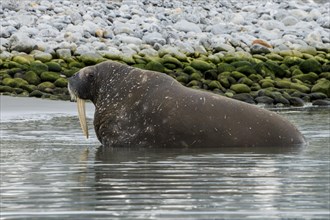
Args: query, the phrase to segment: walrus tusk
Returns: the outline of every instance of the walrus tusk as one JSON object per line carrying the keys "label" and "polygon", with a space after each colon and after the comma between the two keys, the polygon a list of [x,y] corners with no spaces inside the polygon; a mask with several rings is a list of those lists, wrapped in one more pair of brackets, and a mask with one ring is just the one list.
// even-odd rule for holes
{"label": "walrus tusk", "polygon": [[85,104],[85,100],[81,99],[77,97],[77,101],[78,115],[80,123],[83,133],[86,137],[87,139],[89,138],[87,122],[86,121],[86,117]]}

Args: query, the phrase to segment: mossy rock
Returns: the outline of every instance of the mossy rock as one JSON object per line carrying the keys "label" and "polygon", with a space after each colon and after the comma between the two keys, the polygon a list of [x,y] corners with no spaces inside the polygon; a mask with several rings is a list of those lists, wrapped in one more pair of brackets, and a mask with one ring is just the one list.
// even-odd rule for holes
{"label": "mossy rock", "polygon": [[69,69],[63,69],[63,74],[67,77],[71,77],[72,76],[80,70],[79,68],[73,67]]}
{"label": "mossy rock", "polygon": [[282,62],[286,65],[288,66],[299,65],[303,60],[304,62],[304,60],[298,57],[294,57],[286,56]]}
{"label": "mossy rock", "polygon": [[273,61],[282,61],[284,58],[280,55],[275,53],[272,53],[264,55],[269,59]]}
{"label": "mossy rock", "polygon": [[189,87],[196,87],[201,88],[202,87],[202,83],[200,81],[196,80],[194,80],[190,81],[187,85]]}
{"label": "mossy rock", "polygon": [[22,85],[21,88],[29,92],[29,93],[32,92],[37,89],[37,86],[33,85]]}
{"label": "mossy rock", "polygon": [[160,62],[154,61],[150,61],[145,67],[146,69],[158,72],[164,72],[165,68],[164,67]]}
{"label": "mossy rock", "polygon": [[291,84],[290,88],[293,89],[297,90],[304,93],[308,93],[310,92],[310,88],[309,88],[306,86],[302,84],[298,83],[291,83]]}
{"label": "mossy rock", "polygon": [[323,93],[329,97],[330,97],[330,81],[326,79],[323,78],[323,79],[318,80],[316,84],[313,86],[311,90],[313,93],[318,92]]}
{"label": "mossy rock", "polygon": [[196,59],[191,62],[191,65],[194,69],[202,71],[202,72],[216,68],[216,66],[215,65],[202,60],[201,60]]}
{"label": "mossy rock", "polygon": [[38,90],[36,90],[32,91],[29,95],[30,97],[34,97],[41,98],[42,97],[44,93]]}
{"label": "mossy rock", "polygon": [[5,93],[3,92],[12,93],[16,90],[15,89],[9,86],[4,86],[0,85],[0,93]]}
{"label": "mossy rock", "polygon": [[0,72],[0,80],[3,80],[5,78],[11,78],[11,76],[6,72],[8,71],[3,70],[1,71]]}
{"label": "mossy rock", "polygon": [[189,75],[187,74],[181,73],[180,75],[176,77],[176,79],[177,81],[185,84],[189,82]]}
{"label": "mossy rock", "polygon": [[305,74],[299,69],[295,69],[293,70],[291,75],[294,77],[295,76]]}
{"label": "mossy rock", "polygon": [[205,79],[216,80],[218,76],[218,73],[216,69],[211,69],[213,70],[209,70],[205,72],[204,73],[204,77]]}
{"label": "mossy rock", "polygon": [[176,65],[171,63],[164,63],[164,65],[163,63],[164,67],[172,70],[176,68]]}
{"label": "mossy rock", "polygon": [[165,64],[167,63],[174,64],[176,67],[183,68],[183,64],[176,58],[169,55],[169,54],[165,54],[167,55],[163,56],[161,60],[163,61],[161,62]]}
{"label": "mossy rock", "polygon": [[43,72],[40,77],[42,81],[44,81],[55,82],[58,78],[59,80],[60,76],[59,73],[53,72]]}
{"label": "mossy rock", "polygon": [[329,80],[330,80],[330,72],[324,72],[319,75],[320,77],[321,78],[325,78]]}
{"label": "mossy rock", "polygon": [[[94,53],[88,53],[81,55],[79,58],[82,62],[88,66],[89,65],[94,65],[104,60],[104,59],[100,54]],[[135,64],[135,61],[134,62]]]}
{"label": "mossy rock", "polygon": [[252,91],[257,91],[261,89],[261,85],[260,87],[259,83],[253,83],[251,87],[250,87]]}
{"label": "mossy rock", "polygon": [[259,54],[253,54],[253,58],[256,58],[253,60],[258,60],[260,63],[261,61],[264,62],[268,60],[268,58],[267,57]]}
{"label": "mossy rock", "polygon": [[[131,56],[121,55],[120,60],[129,65],[131,65],[136,64],[136,63],[135,59]],[[102,60],[98,61],[98,62],[102,62],[100,61]]]}
{"label": "mossy rock", "polygon": [[256,97],[255,100],[258,104],[261,104],[272,105],[274,101],[274,99],[268,96],[258,96],[260,97]]}
{"label": "mossy rock", "polygon": [[217,69],[218,73],[227,72],[231,72],[235,70],[236,68],[229,64],[225,63],[220,63],[217,65]]}
{"label": "mossy rock", "polygon": [[258,82],[264,78],[259,74],[252,74],[247,77],[254,82]]}
{"label": "mossy rock", "polygon": [[275,86],[279,88],[284,88],[288,89],[291,88],[291,81],[287,79],[276,79],[275,82]]}
{"label": "mossy rock", "polygon": [[191,74],[190,77],[191,80],[201,80],[203,78],[202,74],[198,72],[195,72]]}
{"label": "mossy rock", "polygon": [[252,67],[254,66],[249,66],[245,65],[247,66],[242,66],[237,68],[236,71],[240,72],[246,75],[247,76],[251,75],[252,74],[257,74],[257,71]]}
{"label": "mossy rock", "polygon": [[39,53],[34,54],[34,59],[37,60],[38,60],[44,63],[49,62],[51,61],[53,57],[52,56],[50,53],[41,52],[37,52]]}
{"label": "mossy rock", "polygon": [[233,73],[232,71],[230,75],[236,79],[237,80],[241,79],[239,78],[247,77],[242,73],[237,71],[233,71]]}
{"label": "mossy rock", "polygon": [[39,76],[34,72],[33,71],[29,71],[27,72],[23,75],[23,79],[27,81],[29,84],[36,85],[40,84],[41,80]]}
{"label": "mossy rock", "polygon": [[239,78],[238,83],[244,84],[248,86],[252,86],[253,82],[252,80],[247,77],[244,77],[240,79]]}
{"label": "mossy rock", "polygon": [[251,91],[251,90],[247,85],[243,84],[233,84],[235,85],[231,85],[230,89],[237,93],[250,93]]}
{"label": "mossy rock", "polygon": [[221,84],[222,85],[226,88],[230,88],[231,84],[228,78],[226,77],[218,77],[218,80]]}
{"label": "mossy rock", "polygon": [[190,74],[197,72],[200,72],[198,71],[192,67],[190,66],[186,66],[183,70],[185,73]]}
{"label": "mossy rock", "polygon": [[263,78],[269,76],[273,78],[275,78],[275,75],[273,71],[264,63],[258,63],[255,67],[255,69],[259,75],[261,75]]}
{"label": "mossy rock", "polygon": [[286,71],[279,66],[276,62],[268,60],[268,61],[265,62],[266,66],[276,75],[274,76],[283,77],[288,73]]}
{"label": "mossy rock", "polygon": [[58,78],[54,83],[55,86],[58,87],[67,87],[68,83],[68,80],[65,78]]}
{"label": "mossy rock", "polygon": [[26,66],[13,61],[6,61],[3,63],[3,67],[6,69],[11,69],[16,68],[21,69],[25,69],[24,67]]}
{"label": "mossy rock", "polygon": [[293,76],[293,79],[298,79],[305,83],[313,84],[314,82],[318,80],[318,75],[316,73],[310,72],[310,73],[298,75]]}
{"label": "mossy rock", "polygon": [[39,75],[44,72],[47,72],[48,71],[48,67],[47,65],[42,63],[39,61],[33,61],[35,62],[31,62],[30,66],[30,70],[38,74]]}
{"label": "mossy rock", "polygon": [[325,72],[330,72],[330,64],[326,64],[322,65],[322,73]]}
{"label": "mossy rock", "polygon": [[313,59],[308,59],[301,62],[301,64],[299,66],[301,70],[305,73],[313,72],[318,74],[321,73],[322,69],[322,66],[321,65],[317,60]]}
{"label": "mossy rock", "polygon": [[45,82],[41,83],[37,86],[38,90],[45,92],[49,92],[56,87],[52,82]]}
{"label": "mossy rock", "polygon": [[313,92],[307,95],[309,96],[311,101],[321,99],[326,99],[327,97],[327,95],[321,92]]}
{"label": "mossy rock", "polygon": [[6,78],[2,80],[2,84],[6,86],[8,86],[18,88],[24,85],[28,85],[28,82],[26,80],[19,78]]}
{"label": "mossy rock", "polygon": [[216,89],[220,89],[221,91],[225,91],[225,90],[219,81],[213,80],[208,84],[208,87],[212,90]]}
{"label": "mossy rock", "polygon": [[251,68],[252,64],[250,62],[246,61],[234,61],[236,62],[232,62],[230,65],[236,68],[246,66],[250,66]]}
{"label": "mossy rock", "polygon": [[85,66],[85,64],[80,62],[74,61],[73,61],[69,63],[69,68],[74,68],[72,67],[79,68],[84,68]]}
{"label": "mossy rock", "polygon": [[60,64],[55,62],[46,62],[48,63],[44,63],[48,66],[48,70],[54,72],[61,72],[62,68]]}
{"label": "mossy rock", "polygon": [[274,86],[274,84],[270,81],[265,81],[261,83],[260,82],[261,88],[273,88]]}
{"label": "mossy rock", "polygon": [[[33,57],[29,56],[30,55],[16,55],[18,56],[14,56],[12,60],[17,63],[24,65],[30,65],[31,62],[34,61]],[[29,57],[33,58],[31,59],[29,59]]]}
{"label": "mossy rock", "polygon": [[137,68],[142,69],[146,69],[145,66],[145,64],[139,63],[133,65],[131,66]]}

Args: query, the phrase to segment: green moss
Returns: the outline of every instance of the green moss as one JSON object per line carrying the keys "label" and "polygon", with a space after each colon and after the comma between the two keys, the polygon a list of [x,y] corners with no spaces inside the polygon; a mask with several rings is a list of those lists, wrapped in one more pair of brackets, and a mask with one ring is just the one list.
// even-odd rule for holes
{"label": "green moss", "polygon": [[73,61],[69,63],[69,68],[74,68],[72,67],[79,68],[84,68],[85,66],[85,64],[80,62],[74,61]]}
{"label": "green moss", "polygon": [[67,77],[71,77],[72,76],[80,70],[79,68],[73,67],[69,69],[63,69],[63,74]]}
{"label": "green moss", "polygon": [[274,78],[275,78],[275,75],[273,71],[264,63],[258,63],[255,67],[255,69],[259,75],[260,74],[263,78],[265,77],[269,77],[267,76]]}
{"label": "green moss", "polygon": [[216,66],[215,65],[202,60],[201,60],[196,59],[191,62],[191,65],[194,69],[199,70],[203,72],[208,70],[216,68]]}
{"label": "green moss", "polygon": [[316,73],[320,73],[322,71],[322,67],[320,63],[317,60],[313,59],[307,59],[309,60],[304,60],[299,66],[301,70],[305,73],[313,72]]}
{"label": "green moss", "polygon": [[60,78],[60,75],[58,73],[54,72],[43,72],[40,77],[42,81],[56,82],[55,81]]}
{"label": "green moss", "polygon": [[16,90],[15,89],[9,86],[4,86],[0,85],[0,93],[9,92],[7,93],[12,93]]}
{"label": "green moss", "polygon": [[246,75],[247,76],[251,75],[252,74],[257,74],[256,70],[252,67],[254,66],[248,65],[250,66],[247,65],[239,67],[235,70],[242,73]]}
{"label": "green moss", "polygon": [[238,83],[244,84],[250,86],[252,86],[253,82],[252,80],[246,77],[241,78],[239,81],[238,79]]}
{"label": "green moss", "polygon": [[33,59],[29,59],[27,56],[29,55],[23,56],[25,55],[16,55],[18,56],[14,56],[12,60],[17,63],[24,65],[30,65],[31,62],[35,60],[31,57]]}
{"label": "green moss", "polygon": [[279,77],[283,77],[287,74],[285,70],[280,67],[276,62],[268,60],[266,63],[265,63],[269,70],[270,69],[275,75],[275,76]]}
{"label": "green moss", "polygon": [[318,80],[316,84],[313,86],[311,90],[313,93],[318,92],[323,93],[329,97],[330,97],[330,81],[326,79],[323,78],[323,79]]}
{"label": "green moss", "polygon": [[3,63],[3,67],[6,69],[10,69],[15,68],[24,69],[24,65],[17,63],[13,61],[6,61]]}
{"label": "green moss", "polygon": [[40,80],[41,81],[39,77],[36,73],[32,71],[29,71],[25,73],[24,72],[23,79],[26,80],[29,84],[36,85],[40,84]]}
{"label": "green moss", "polygon": [[268,60],[267,57],[264,56],[259,54],[254,54],[253,57],[254,58],[256,59],[264,62]]}
{"label": "green moss", "polygon": [[211,69],[213,70],[209,70],[205,72],[204,73],[204,77],[205,79],[216,80],[218,76],[218,73],[216,69]]}
{"label": "green moss", "polygon": [[303,59],[296,57],[294,57],[286,56],[283,61],[284,64],[288,66],[299,65],[303,60]]}
{"label": "green moss", "polygon": [[287,88],[287,89],[291,88],[291,81],[290,81],[287,79],[276,79],[275,82],[275,86],[279,88]]}
{"label": "green moss", "polygon": [[243,84],[233,84],[235,85],[231,85],[230,89],[237,93],[250,93],[251,91],[251,90],[247,85]]}
{"label": "green moss", "polygon": [[38,90],[46,92],[48,92],[55,88],[55,85],[53,83],[49,82],[45,82],[41,83],[37,86]]}
{"label": "green moss", "polygon": [[231,72],[235,70],[235,67],[234,67],[229,64],[225,63],[221,63],[217,65],[217,67],[218,73],[227,72]]}
{"label": "green moss", "polygon": [[211,90],[216,89],[221,89],[219,90],[225,91],[225,90],[222,86],[220,82],[215,80],[212,80],[209,84],[208,82],[208,86]]}
{"label": "green moss", "polygon": [[261,89],[261,85],[260,87],[259,83],[253,83],[251,87],[250,87],[252,91],[259,91]]}
{"label": "green moss", "polygon": [[325,78],[329,80],[330,80],[330,72],[324,72],[320,74],[320,78]]}
{"label": "green moss", "polygon": [[264,78],[259,74],[251,74],[248,78],[250,79],[254,82],[258,82]]}
{"label": "green moss", "polygon": [[42,92],[38,90],[36,90],[32,91],[29,95],[31,97],[35,97],[40,98],[44,95],[43,94]]}
{"label": "green moss", "polygon": [[[89,65],[94,65],[104,60],[102,56],[96,53],[88,53],[81,55],[79,58],[84,64],[88,66]],[[122,56],[121,58],[123,58]],[[134,62],[135,64],[135,61]]]}
{"label": "green moss", "polygon": [[21,86],[21,88],[29,92],[29,93],[37,89],[37,86],[33,85],[25,85]]}
{"label": "green moss", "polygon": [[165,54],[167,55],[163,56],[161,60],[162,60],[162,63],[167,64],[165,63],[173,64],[176,66],[174,67],[183,68],[183,64],[176,58],[169,55],[170,54]]}
{"label": "green moss", "polygon": [[194,80],[190,81],[187,85],[189,87],[196,87],[201,88],[202,84],[200,81],[196,80]]}
{"label": "green moss", "polygon": [[146,69],[145,66],[145,64],[139,63],[140,64],[136,64],[132,65],[133,67],[141,69]]}
{"label": "green moss", "polygon": [[159,72],[164,72],[165,69],[163,65],[159,62],[155,61],[152,61],[148,63],[145,67],[146,69]]}
{"label": "green moss", "polygon": [[55,86],[58,87],[67,87],[68,83],[68,80],[65,78],[58,78],[54,83]]}
{"label": "green moss", "polygon": [[297,75],[293,76],[293,79],[298,79],[303,82],[306,83],[313,84],[317,79],[318,81],[318,75],[316,73],[310,72],[311,73]]}
{"label": "green moss", "polygon": [[269,59],[273,61],[282,61],[284,58],[280,55],[275,53],[272,53],[264,55]]}
{"label": "green moss", "polygon": [[233,71],[230,75],[237,80],[244,77],[246,76],[240,72],[236,71]]}
{"label": "green moss", "polygon": [[24,85],[28,85],[28,82],[23,79],[19,78],[6,78],[2,80],[2,84],[6,86],[8,86],[18,88]]}
{"label": "green moss", "polygon": [[48,67],[47,65],[42,63],[39,61],[35,61],[31,62],[30,66],[30,70],[38,74],[39,75],[44,72],[48,71]]}
{"label": "green moss", "polygon": [[232,62],[230,65],[236,68],[246,66],[250,66],[251,68],[252,64],[250,62],[246,61],[234,61],[236,62]]}
{"label": "green moss", "polygon": [[[136,64],[136,63],[133,57],[131,56],[122,55],[120,58],[121,60],[122,61],[127,64],[130,65]],[[100,62],[99,60],[98,62]]]}
{"label": "green moss", "polygon": [[218,77],[218,80],[221,84],[222,85],[226,88],[230,88],[231,84],[228,78],[226,77]]}
{"label": "green moss", "polygon": [[48,63],[44,63],[48,66],[48,70],[54,72],[60,72],[62,69],[61,65],[59,63],[53,62],[46,62]]}
{"label": "green moss", "polygon": [[40,61],[44,63],[48,62],[52,60],[52,55],[49,53],[41,52],[39,52],[35,54],[34,57],[35,59]]}
{"label": "green moss", "polygon": [[176,76],[176,80],[180,82],[185,84],[189,82],[189,75],[187,74],[181,73],[183,74],[180,74],[177,78]]}
{"label": "green moss", "polygon": [[198,72],[195,72],[190,75],[191,80],[201,80],[202,78],[202,74]]}
{"label": "green moss", "polygon": [[190,74],[197,72],[200,72],[198,71],[192,67],[190,66],[186,66],[183,70],[185,73]]}
{"label": "green moss", "polygon": [[292,76],[300,75],[305,74],[299,69],[294,69],[292,72]]}
{"label": "green moss", "polygon": [[310,88],[309,88],[306,86],[302,84],[298,83],[291,83],[291,84],[290,88],[293,89],[297,90],[304,93],[308,93],[310,92]]}

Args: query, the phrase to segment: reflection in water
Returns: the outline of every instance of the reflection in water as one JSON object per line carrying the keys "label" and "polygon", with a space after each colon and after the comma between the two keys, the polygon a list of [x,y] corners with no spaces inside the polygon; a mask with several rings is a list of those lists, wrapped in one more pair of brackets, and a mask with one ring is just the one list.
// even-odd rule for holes
{"label": "reflection in water", "polygon": [[306,111],[285,111],[281,113],[297,124],[309,141],[309,146],[301,148],[240,148],[208,149],[110,148],[97,147],[99,142],[94,138],[86,142],[82,136],[77,119],[70,117],[57,117],[44,120],[27,120],[1,123],[1,149],[0,160],[1,182],[0,195],[1,219],[46,219],[50,218],[55,219],[240,219],[245,218],[258,219],[326,219],[329,215],[329,174],[330,170],[329,155],[329,110],[312,110]]}

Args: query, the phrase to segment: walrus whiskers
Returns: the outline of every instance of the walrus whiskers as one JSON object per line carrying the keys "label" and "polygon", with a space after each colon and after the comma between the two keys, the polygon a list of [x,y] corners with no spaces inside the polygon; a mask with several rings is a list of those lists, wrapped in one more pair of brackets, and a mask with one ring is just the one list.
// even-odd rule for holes
{"label": "walrus whiskers", "polygon": [[77,96],[77,101],[78,115],[80,123],[83,133],[86,137],[88,139],[89,137],[88,128],[86,120],[85,102],[85,100],[81,99],[78,97]]}

